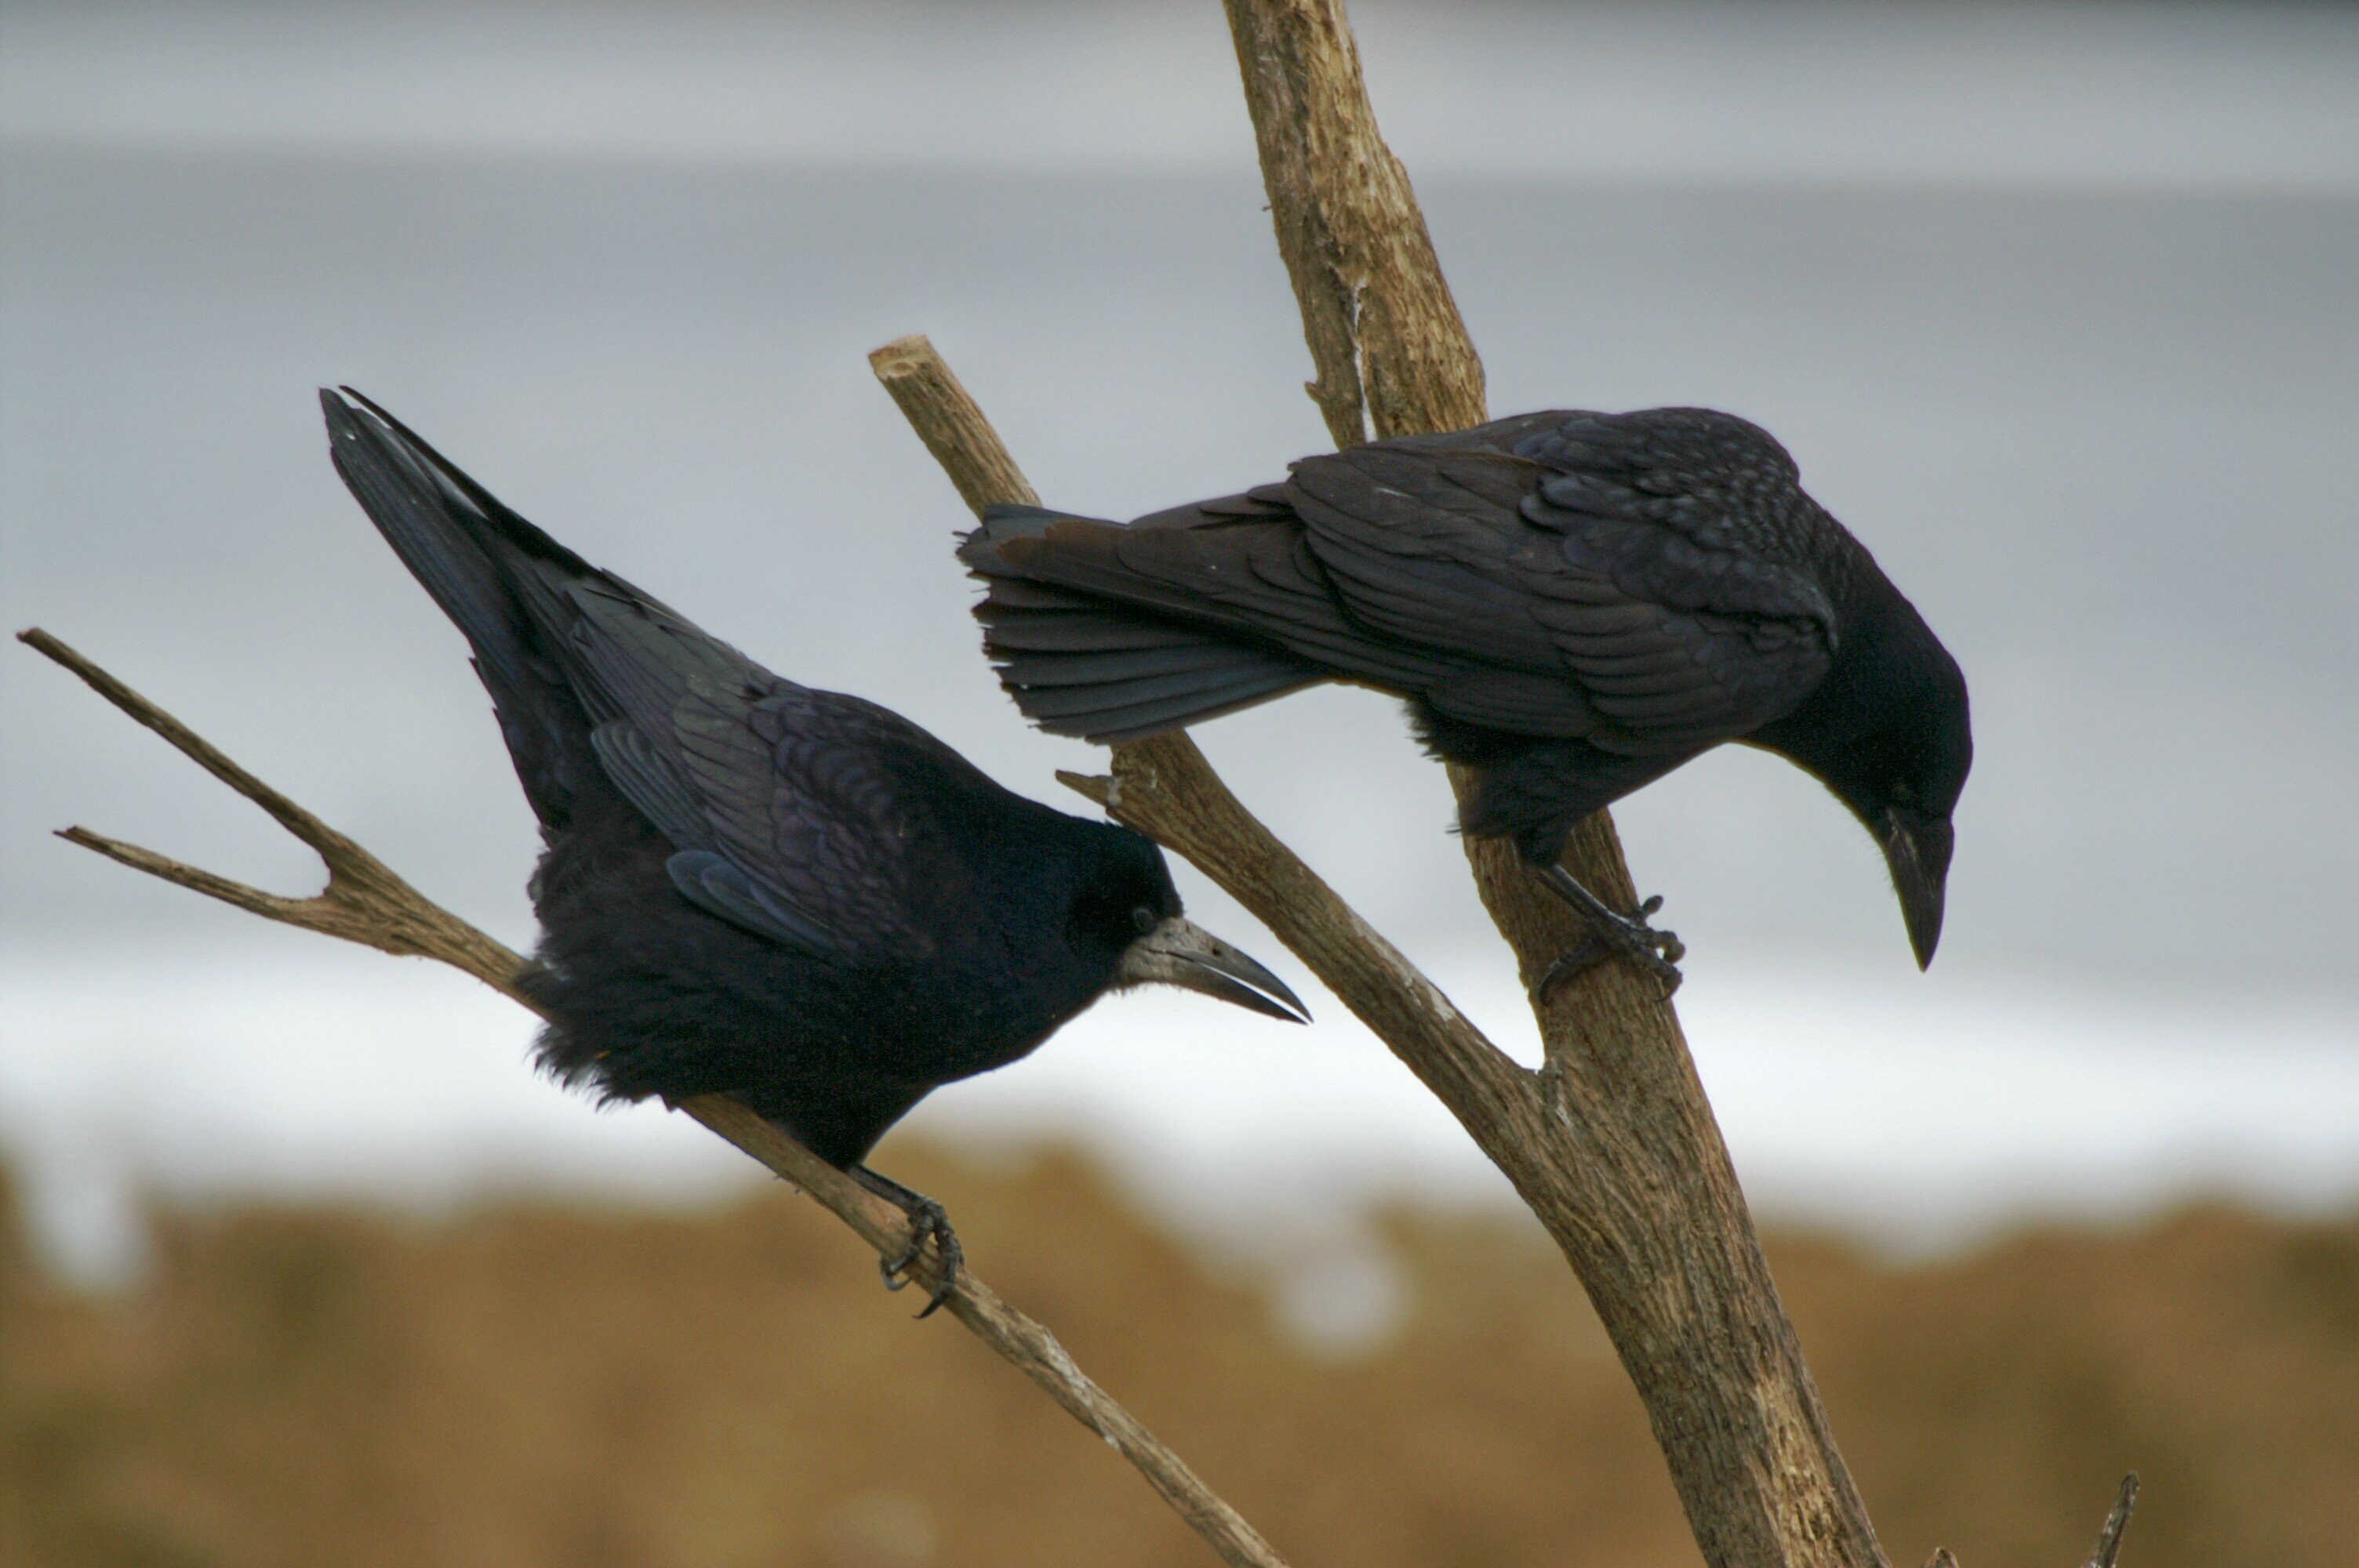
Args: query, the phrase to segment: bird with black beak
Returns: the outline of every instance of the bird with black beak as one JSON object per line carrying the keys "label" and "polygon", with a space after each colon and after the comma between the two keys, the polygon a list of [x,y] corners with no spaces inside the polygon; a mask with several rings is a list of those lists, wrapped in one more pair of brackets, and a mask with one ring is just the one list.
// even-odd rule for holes
{"label": "bird with black beak", "polygon": [[1930,965],[1941,931],[1954,809],[1973,760],[1966,687],[1956,662],[1864,546],[1801,488],[1795,460],[1767,431],[1708,408],[1661,408],[1625,414],[1544,411],[1441,435],[1385,440],[1295,462],[1288,481],[1118,524],[1029,507],[994,507],[960,552],[989,590],[976,608],[988,652],[1016,704],[1043,729],[1106,742],[1143,739],[1327,680],[1361,684],[1408,697],[1414,728],[1430,751],[1477,773],[1460,826],[1513,842],[1525,864],[1588,921],[1594,935],[1553,966],[1541,989],[1613,952],[1678,985],[1679,939],[1647,924],[1659,898],[1626,914],[1608,907],[1559,862],[1578,822],[1715,745],[1736,741],[1775,752],[1820,778],[1882,846],[1919,966]]}
{"label": "bird with black beak", "polygon": [[941,1263],[928,1314],[954,1290],[962,1250],[942,1207],[864,1163],[881,1135],[936,1087],[1017,1061],[1106,992],[1150,983],[1183,987],[1288,1022],[1309,1017],[1291,989],[1262,965],[1187,920],[1160,849],[1131,829],[1053,810],[1006,790],[923,730],[880,706],[778,677],[622,579],[592,566],[514,513],[373,403],[348,390],[321,394],[337,471],[398,556],[467,639],[545,844],[530,889],[542,935],[527,988],[547,1014],[538,1059],[563,1080],[592,1086],[608,1100],[733,1096],[909,1216],[908,1248],[882,1266],[896,1289],[929,1239]]}

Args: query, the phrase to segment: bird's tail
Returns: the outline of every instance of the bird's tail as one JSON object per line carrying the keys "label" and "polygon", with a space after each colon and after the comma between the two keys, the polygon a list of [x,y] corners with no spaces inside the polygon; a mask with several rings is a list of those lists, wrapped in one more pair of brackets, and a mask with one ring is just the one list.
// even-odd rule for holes
{"label": "bird's tail", "polygon": [[532,600],[554,590],[549,577],[596,576],[593,568],[513,512],[396,419],[350,388],[321,392],[334,465],[349,489],[396,553],[471,643],[477,673],[490,693],[521,783],[540,820],[553,827],[565,822],[577,792],[597,765],[588,742],[589,722],[546,636],[547,617],[536,617]]}
{"label": "bird's tail", "polygon": [[961,542],[960,557],[989,589],[973,610],[1004,686],[1027,717],[1045,730],[1105,743],[1144,739],[1256,704],[1322,678],[1311,665],[1289,654],[1162,614],[1116,593],[1095,593],[1068,582],[1046,582],[1026,569],[1043,535],[1057,526],[1060,544],[1085,543],[1090,534],[1121,535],[1123,525],[1033,507],[994,506]]}

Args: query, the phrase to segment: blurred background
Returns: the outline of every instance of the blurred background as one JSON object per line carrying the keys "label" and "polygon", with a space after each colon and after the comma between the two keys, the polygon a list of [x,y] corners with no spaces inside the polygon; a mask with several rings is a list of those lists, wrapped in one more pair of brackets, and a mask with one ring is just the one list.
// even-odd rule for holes
{"label": "blurred background", "polygon": [[[1712,755],[1616,809],[1636,876],[1690,947],[1682,1016],[1852,1455],[1897,1559],[1947,1541],[1975,1568],[2078,1552],[2122,1469],[2148,1473],[2141,1561],[2327,1564],[2359,1529],[2359,8],[2255,4],[1480,4],[1355,5],[1370,85],[1487,365],[1493,410],[1706,403],[1768,426],[1967,668],[1978,736],[1940,963],[1917,975],[1872,843],[1813,783],[1763,755]],[[1091,752],[1024,728],[980,659],[951,539],[966,514],[867,372],[868,348],[930,332],[1051,504],[1118,517],[1266,480],[1325,442],[1218,6],[1202,4],[0,4],[0,612],[75,643],[466,916],[523,946],[535,833],[459,639],[367,526],[327,465],[312,388],[347,381],[386,404],[522,512],[788,676],[892,705],[1039,799]],[[1199,1561],[1136,1482],[950,1332],[908,1329],[851,1248],[707,1135],[652,1109],[599,1112],[531,1074],[528,1020],[459,977],[257,923],[48,838],[75,821],[290,893],[317,885],[308,852],[55,668],[14,647],[0,661],[0,1563],[937,1563]],[[1242,913],[1182,869],[1190,910],[1304,988],[1320,1025],[1286,1032],[1175,995],[1109,1001],[1017,1069],[940,1092],[879,1157],[951,1204],[984,1273],[1049,1321],[1302,1563],[1691,1562],[1639,1415],[1564,1271],[1450,1119]],[[1445,786],[1383,697],[1326,690],[1198,731],[1240,795],[1512,1050],[1535,1049],[1510,968],[1464,877]]]}

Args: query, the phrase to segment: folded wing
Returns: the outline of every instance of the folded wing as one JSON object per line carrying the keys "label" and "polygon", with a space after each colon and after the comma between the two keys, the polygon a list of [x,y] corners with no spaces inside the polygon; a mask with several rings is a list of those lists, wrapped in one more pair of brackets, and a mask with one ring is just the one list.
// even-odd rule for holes
{"label": "folded wing", "polygon": [[350,392],[322,395],[337,469],[390,544],[468,638],[533,806],[551,832],[568,825],[588,788],[612,788],[677,848],[666,867],[679,892],[703,909],[773,940],[849,963],[922,958],[931,941],[907,915],[915,861],[933,837],[889,785],[897,761],[965,769],[968,765],[916,726],[858,698],[811,690],[776,676],[620,579],[592,567],[515,514],[384,411]]}
{"label": "folded wing", "polygon": [[1181,726],[1323,679],[1354,681],[1419,698],[1453,720],[1530,737],[1579,739],[1628,756],[1674,755],[1745,733],[1799,702],[1823,672],[1832,646],[1832,610],[1807,568],[1811,513],[1781,449],[1748,424],[1706,411],[1660,410],[1633,416],[1536,414],[1449,436],[1379,443],[1296,463],[1290,481],[1120,524],[1029,509],[995,509],[961,550],[990,590],[976,611],[1005,683],[1027,714],[1048,729],[1114,741]]}

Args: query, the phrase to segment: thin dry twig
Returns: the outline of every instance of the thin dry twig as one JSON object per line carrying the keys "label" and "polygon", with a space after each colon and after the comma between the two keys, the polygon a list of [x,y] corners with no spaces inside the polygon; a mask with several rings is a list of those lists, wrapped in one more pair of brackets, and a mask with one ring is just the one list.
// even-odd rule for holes
{"label": "thin dry twig", "polygon": [[[1440,1075],[1435,1091],[1454,1105],[1476,1098],[1502,1117],[1529,1099],[1530,1075],[1488,1040],[1433,984],[1241,805],[1184,731],[1114,748],[1114,773],[1108,779],[1060,772],[1060,780],[1212,875],[1292,948],[1364,1022],[1390,1044],[1405,1036],[1419,1042],[1413,1049],[1394,1046],[1420,1076]],[[960,492],[977,512],[994,503],[1038,503],[1034,492],[987,419],[926,336],[912,333],[871,352],[872,368]]]}
{"label": "thin dry twig", "polygon": [[[529,961],[425,897],[358,845],[246,771],[177,719],[60,641],[36,627],[18,639],[78,676],[107,700],[268,813],[325,861],[330,880],[321,892],[309,899],[278,896],[78,827],[60,836],[119,862],[262,916],[398,955],[431,957],[458,968],[537,1012],[540,1008],[522,985]],[[1283,1559],[1245,1521],[1134,1417],[1080,1370],[1050,1330],[1005,1303],[970,1270],[962,1270],[947,1306],[951,1314],[1141,1472],[1152,1487],[1234,1568],[1284,1568]],[[815,1199],[882,1256],[898,1256],[907,1241],[907,1217],[733,1098],[704,1095],[677,1107]],[[913,1269],[929,1293],[938,1280],[939,1259],[929,1247]]]}
{"label": "thin dry twig", "polygon": [[2118,1490],[2117,1497],[2102,1528],[2096,1544],[2082,1568],[2115,1568],[2125,1532],[2134,1509],[2140,1485],[2138,1474],[2132,1472],[2125,1476]]}
{"label": "thin dry twig", "polygon": [[[2134,1471],[2125,1476],[2095,1544],[2082,1568],[2116,1568],[2121,1544],[2139,1488],[2139,1477]],[[1961,1568],[1958,1560],[1949,1548],[1937,1548],[1926,1563],[1924,1568]]]}

